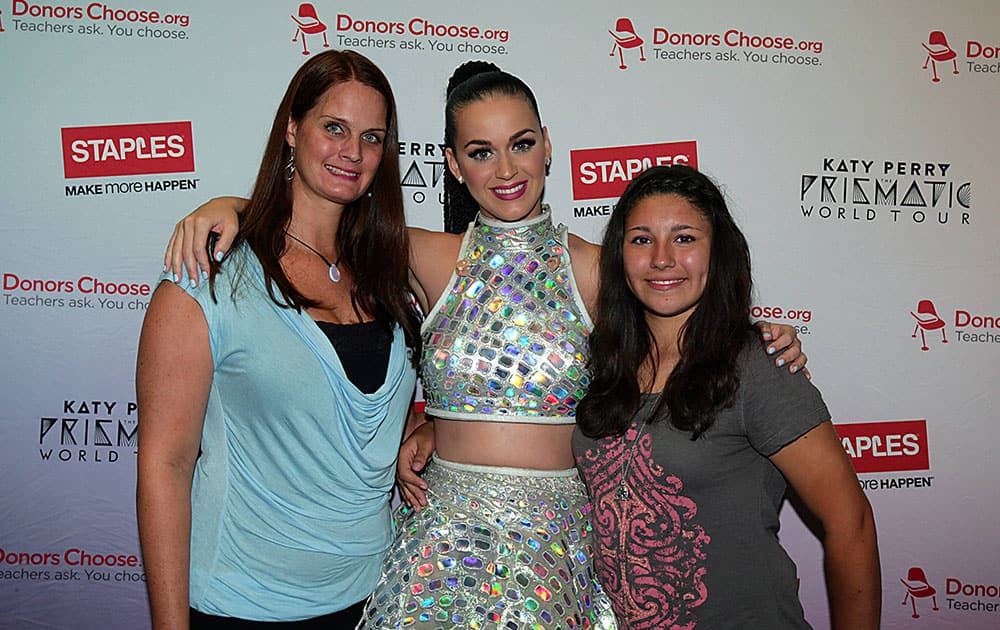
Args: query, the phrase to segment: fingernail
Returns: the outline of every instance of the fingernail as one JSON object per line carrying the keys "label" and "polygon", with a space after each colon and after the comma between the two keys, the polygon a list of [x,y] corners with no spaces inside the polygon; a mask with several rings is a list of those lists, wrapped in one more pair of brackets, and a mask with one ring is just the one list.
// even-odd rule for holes
{"label": "fingernail", "polygon": [[216,251],[214,256],[216,261],[220,263],[223,259],[223,255],[224,256],[222,251]]}
{"label": "fingernail", "polygon": [[763,338],[766,340],[770,340],[772,337],[771,333],[767,332],[763,333]]}
{"label": "fingernail", "polygon": [[770,355],[775,353],[776,349],[773,347],[768,347],[767,350],[767,354]]}
{"label": "fingernail", "polygon": [[201,275],[202,279],[207,280],[209,277],[208,273],[203,268],[201,271]]}
{"label": "fingernail", "polygon": [[162,270],[162,272],[166,272],[167,270],[167,266],[168,265],[164,264]]}
{"label": "fingernail", "polygon": [[172,281],[175,283],[179,283],[180,278],[179,277],[176,273],[173,273],[172,276]]}
{"label": "fingernail", "polygon": [[785,360],[783,359],[779,359],[777,363],[778,368],[779,367],[781,367],[785,364]]}
{"label": "fingernail", "polygon": [[792,372],[790,373],[796,373],[799,369],[799,367],[797,366],[792,366],[790,371]]}

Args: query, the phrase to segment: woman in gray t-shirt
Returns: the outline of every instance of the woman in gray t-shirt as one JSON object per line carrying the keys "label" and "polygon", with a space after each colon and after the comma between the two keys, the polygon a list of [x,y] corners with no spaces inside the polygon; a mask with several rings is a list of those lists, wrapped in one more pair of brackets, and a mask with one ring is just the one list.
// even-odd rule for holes
{"label": "woman in gray t-shirt", "polygon": [[591,340],[593,378],[590,392],[581,403],[572,447],[593,503],[598,577],[611,599],[620,623],[627,628],[808,628],[797,595],[796,567],[777,541],[778,513],[788,483],[822,525],[824,554],[833,628],[878,628],[880,607],[880,574],[873,513],[834,430],[820,394],[803,375],[777,370],[750,336],[751,283],[749,249],[719,190],[707,177],[686,166],[651,168],[630,183],[611,217],[603,242],[599,307]]}

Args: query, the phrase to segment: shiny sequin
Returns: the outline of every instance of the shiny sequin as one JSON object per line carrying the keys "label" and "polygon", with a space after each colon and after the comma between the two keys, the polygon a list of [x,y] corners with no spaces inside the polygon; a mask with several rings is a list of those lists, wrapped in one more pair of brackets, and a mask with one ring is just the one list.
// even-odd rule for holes
{"label": "shiny sequin", "polygon": [[[373,630],[408,627],[432,630],[459,628],[498,630],[613,630],[617,627],[607,599],[593,578],[591,525],[585,489],[577,476],[548,477],[465,471],[434,460],[423,476],[428,483],[430,505],[419,512],[403,509],[397,512],[399,536],[385,559],[382,578],[366,608],[360,629]],[[433,575],[422,573],[428,565],[433,569]],[[423,557],[429,549],[432,557]]]}
{"label": "shiny sequin", "polygon": [[456,275],[439,308],[425,321],[422,383],[428,411],[442,416],[487,419],[491,416],[515,416],[568,423],[575,415],[575,408],[590,382],[586,367],[589,333],[582,305],[575,291],[564,228],[553,226],[547,207],[541,216],[514,224],[501,224],[479,218],[469,234],[469,240],[456,267]]}

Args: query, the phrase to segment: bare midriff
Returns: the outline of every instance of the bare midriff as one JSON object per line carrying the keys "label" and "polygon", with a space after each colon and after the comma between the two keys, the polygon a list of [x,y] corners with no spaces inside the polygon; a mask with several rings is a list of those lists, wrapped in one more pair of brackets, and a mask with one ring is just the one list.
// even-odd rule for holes
{"label": "bare midriff", "polygon": [[450,461],[480,465],[548,470],[560,470],[575,467],[571,447],[571,437],[575,424],[563,424],[557,425],[501,422],[446,420],[438,418],[434,420],[436,450],[439,457]]}

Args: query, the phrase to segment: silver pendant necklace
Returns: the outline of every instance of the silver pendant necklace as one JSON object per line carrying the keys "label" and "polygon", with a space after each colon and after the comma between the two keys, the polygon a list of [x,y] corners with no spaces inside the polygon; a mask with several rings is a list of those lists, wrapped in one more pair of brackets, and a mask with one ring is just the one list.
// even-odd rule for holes
{"label": "silver pendant necklace", "polygon": [[621,501],[625,501],[630,498],[631,492],[627,484],[628,478],[640,439],[645,428],[647,421],[645,418],[639,427],[636,437],[631,446],[628,458],[622,468],[622,472],[620,482],[615,492],[615,498]]}
{"label": "silver pendant necklace", "polygon": [[332,282],[337,283],[341,280],[341,274],[336,264],[341,260],[339,256],[336,261],[330,262],[324,255],[314,248],[285,229],[285,234],[311,251],[321,258],[328,266],[328,272],[329,278]]}

